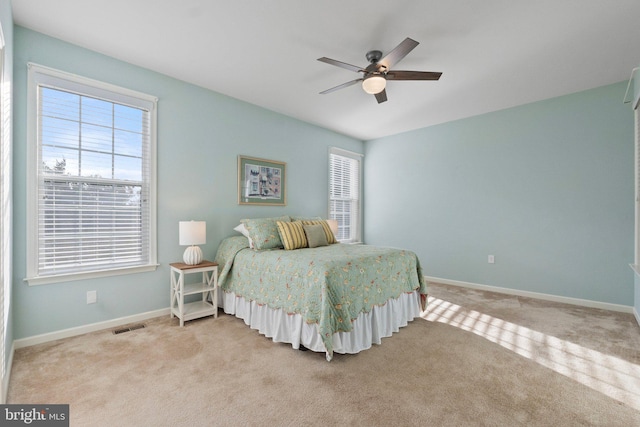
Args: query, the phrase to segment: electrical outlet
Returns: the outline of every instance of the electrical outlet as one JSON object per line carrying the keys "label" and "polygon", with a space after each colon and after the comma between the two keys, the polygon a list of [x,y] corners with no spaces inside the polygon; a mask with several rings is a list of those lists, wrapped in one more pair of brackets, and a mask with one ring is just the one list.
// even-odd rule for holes
{"label": "electrical outlet", "polygon": [[95,290],[91,291],[88,291],[87,294],[87,304],[93,304],[97,302],[97,291]]}
{"label": "electrical outlet", "polygon": [[493,264],[495,263],[495,259],[494,255],[488,255],[488,263]]}

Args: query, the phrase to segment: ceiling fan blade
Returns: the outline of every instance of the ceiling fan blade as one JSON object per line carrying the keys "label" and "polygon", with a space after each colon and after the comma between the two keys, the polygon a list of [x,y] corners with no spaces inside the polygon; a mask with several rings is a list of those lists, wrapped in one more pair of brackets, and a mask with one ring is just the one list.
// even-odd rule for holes
{"label": "ceiling fan blade", "polygon": [[319,59],[317,60],[325,63],[343,68],[351,71],[358,72],[364,72],[364,68],[360,67],[339,61],[324,57],[318,58]]}
{"label": "ceiling fan blade", "polygon": [[353,85],[363,80],[361,77],[360,79],[356,79],[342,84],[324,91],[320,92],[320,94],[326,94],[345,88]]}
{"label": "ceiling fan blade", "polygon": [[378,64],[384,66],[388,71],[394,65],[401,60],[419,44],[418,42],[408,37],[403,41],[396,47],[384,57],[378,61]]}
{"label": "ceiling fan blade", "polygon": [[387,101],[387,99],[386,90],[383,89],[382,91],[377,94],[374,95],[378,103],[381,103]]}
{"label": "ceiling fan blade", "polygon": [[386,73],[386,79],[389,80],[438,80],[442,74],[441,72],[419,71],[401,71],[393,70]]}

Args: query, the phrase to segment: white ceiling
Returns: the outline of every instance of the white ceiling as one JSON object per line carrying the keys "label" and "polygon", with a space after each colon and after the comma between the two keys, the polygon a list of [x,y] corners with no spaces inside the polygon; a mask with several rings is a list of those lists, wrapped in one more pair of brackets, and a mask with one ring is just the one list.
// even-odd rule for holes
{"label": "white ceiling", "polygon": [[[14,20],[19,25],[113,57],[363,140],[371,139],[627,80],[633,68],[640,65],[640,1],[636,0],[351,0],[243,0],[239,1],[175,0],[12,0]],[[364,53],[375,48],[386,54],[407,36],[421,43],[393,69],[444,72],[439,81],[389,81],[387,87],[388,101],[379,105],[357,85],[323,96],[318,92],[359,77],[357,73],[316,61],[323,56],[360,66],[368,65]]]}

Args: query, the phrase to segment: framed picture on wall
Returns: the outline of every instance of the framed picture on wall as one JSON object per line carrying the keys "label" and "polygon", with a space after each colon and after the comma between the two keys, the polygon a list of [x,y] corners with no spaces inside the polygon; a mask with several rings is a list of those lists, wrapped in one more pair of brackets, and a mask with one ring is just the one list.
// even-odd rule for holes
{"label": "framed picture on wall", "polygon": [[270,205],[279,206],[286,205],[286,163],[277,161],[250,157],[240,155],[238,158],[238,204]]}

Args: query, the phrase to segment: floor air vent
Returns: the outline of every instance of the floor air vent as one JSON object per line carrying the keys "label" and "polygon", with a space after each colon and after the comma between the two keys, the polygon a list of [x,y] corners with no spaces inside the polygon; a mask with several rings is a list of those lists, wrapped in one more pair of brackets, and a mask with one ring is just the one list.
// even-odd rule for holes
{"label": "floor air vent", "polygon": [[132,326],[124,327],[119,329],[113,330],[113,334],[118,335],[116,334],[120,334],[139,329],[145,328],[147,326],[144,324],[137,324]]}

